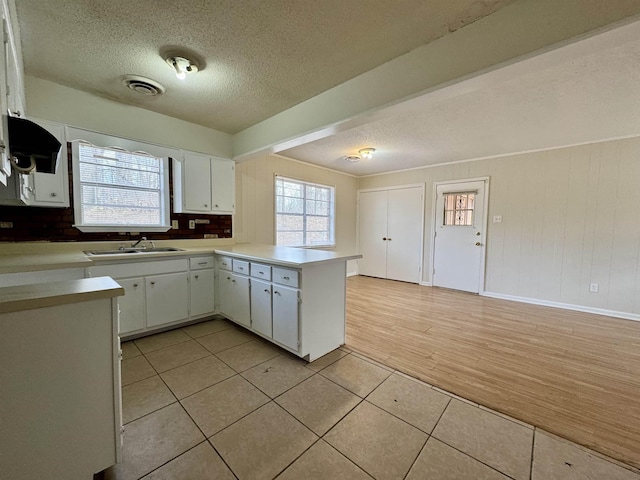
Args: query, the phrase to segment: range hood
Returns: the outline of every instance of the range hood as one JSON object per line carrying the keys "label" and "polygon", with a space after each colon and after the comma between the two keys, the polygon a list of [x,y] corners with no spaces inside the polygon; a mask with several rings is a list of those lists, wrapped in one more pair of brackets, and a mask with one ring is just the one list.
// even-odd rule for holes
{"label": "range hood", "polygon": [[35,168],[35,172],[54,174],[56,170],[56,164],[61,144],[54,136],[41,126],[29,120],[17,117],[9,116],[8,121],[9,151],[14,169],[21,173],[31,173]]}

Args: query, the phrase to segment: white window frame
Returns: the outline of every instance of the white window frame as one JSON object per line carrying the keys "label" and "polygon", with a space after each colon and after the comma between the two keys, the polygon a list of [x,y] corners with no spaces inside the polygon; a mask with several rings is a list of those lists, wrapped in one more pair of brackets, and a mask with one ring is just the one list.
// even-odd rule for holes
{"label": "white window frame", "polygon": [[[179,151],[174,149],[101,134],[70,127],[67,130],[67,139],[72,141],[72,156],[74,219],[74,226],[83,232],[166,232],[171,228],[170,219],[169,159],[169,157],[177,157]],[[162,200],[163,204],[161,224],[157,225],[120,224],[106,225],[82,224],[81,219],[81,187],[79,167],[79,142],[88,143],[100,147],[117,149],[135,153],[144,153],[161,159],[162,169]]]}
{"label": "white window frame", "polygon": [[[336,187],[333,185],[328,185],[294,178],[281,175],[274,175],[274,245],[288,246],[302,248],[332,248],[336,245],[335,241],[336,207]],[[306,202],[303,201],[304,209],[302,216],[304,225],[303,232],[303,238],[305,238],[305,244],[299,245],[282,245],[278,243],[278,221],[277,217],[279,212],[277,206],[277,184],[278,180],[288,181],[294,183],[301,184],[308,186],[326,188],[330,189],[331,196],[329,220],[330,224],[330,242],[321,244],[307,244],[306,241]]]}

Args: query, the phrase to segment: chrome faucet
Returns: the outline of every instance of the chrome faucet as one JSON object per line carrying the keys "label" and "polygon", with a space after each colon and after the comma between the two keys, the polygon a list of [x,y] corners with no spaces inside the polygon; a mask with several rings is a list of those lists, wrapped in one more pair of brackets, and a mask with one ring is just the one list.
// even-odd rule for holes
{"label": "chrome faucet", "polygon": [[145,235],[138,240],[137,241],[132,243],[131,248],[134,248],[140,244],[140,243],[145,242],[147,241],[147,237]]}

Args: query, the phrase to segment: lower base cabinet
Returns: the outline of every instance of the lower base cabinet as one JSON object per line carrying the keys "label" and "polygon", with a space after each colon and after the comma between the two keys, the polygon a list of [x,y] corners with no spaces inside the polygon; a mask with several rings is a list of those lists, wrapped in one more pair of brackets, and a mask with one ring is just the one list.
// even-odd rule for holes
{"label": "lower base cabinet", "polygon": [[169,274],[152,276],[146,277],[145,291],[147,320],[147,327],[159,326],[188,318],[189,307],[188,276],[187,272],[180,272]]}
{"label": "lower base cabinet", "polygon": [[237,323],[249,328],[251,327],[250,300],[250,288],[249,279],[247,276],[229,272],[220,272],[219,281],[220,313]]}
{"label": "lower base cabinet", "polygon": [[277,342],[289,348],[297,351],[299,347],[299,290],[279,285],[273,285],[272,306],[273,328],[272,338]]}
{"label": "lower base cabinet", "polygon": [[204,269],[190,272],[190,317],[200,316],[212,313],[215,309],[215,298],[214,294],[215,288],[215,273],[214,269]]}
{"label": "lower base cabinet", "polygon": [[120,329],[120,333],[132,332],[145,329],[145,281],[143,277],[136,278],[120,279],[116,278],[116,280],[125,290],[125,295],[118,298]]}
{"label": "lower base cabinet", "polygon": [[272,316],[272,286],[269,282],[253,279],[251,279],[251,325],[252,329],[263,335],[269,337],[273,337]]}

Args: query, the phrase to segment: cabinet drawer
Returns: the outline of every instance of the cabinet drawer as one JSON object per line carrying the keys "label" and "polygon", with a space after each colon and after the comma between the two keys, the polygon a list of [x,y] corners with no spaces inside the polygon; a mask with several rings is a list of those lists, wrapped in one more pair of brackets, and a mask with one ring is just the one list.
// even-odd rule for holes
{"label": "cabinet drawer", "polygon": [[123,263],[93,266],[87,268],[90,277],[108,276],[121,278],[160,274],[184,271],[185,273],[188,269],[188,262],[186,258],[185,259],[165,260],[155,260],[144,262]]}
{"label": "cabinet drawer", "polygon": [[241,260],[235,259],[233,259],[232,263],[233,267],[233,271],[241,274],[248,275],[249,275],[249,262]]}
{"label": "cabinet drawer", "polygon": [[254,263],[252,262],[250,266],[250,273],[252,277],[258,278],[266,280],[271,280],[271,266],[262,264]]}
{"label": "cabinet drawer", "polygon": [[218,257],[218,265],[219,269],[224,270],[231,271],[232,269],[232,259],[229,257],[225,256],[222,256]]}
{"label": "cabinet drawer", "polygon": [[299,285],[299,272],[295,270],[286,269],[277,267],[272,267],[272,280],[273,282],[297,288]]}
{"label": "cabinet drawer", "polygon": [[190,258],[190,269],[192,270],[210,268],[214,267],[214,256],[204,256],[202,257],[196,257]]}

